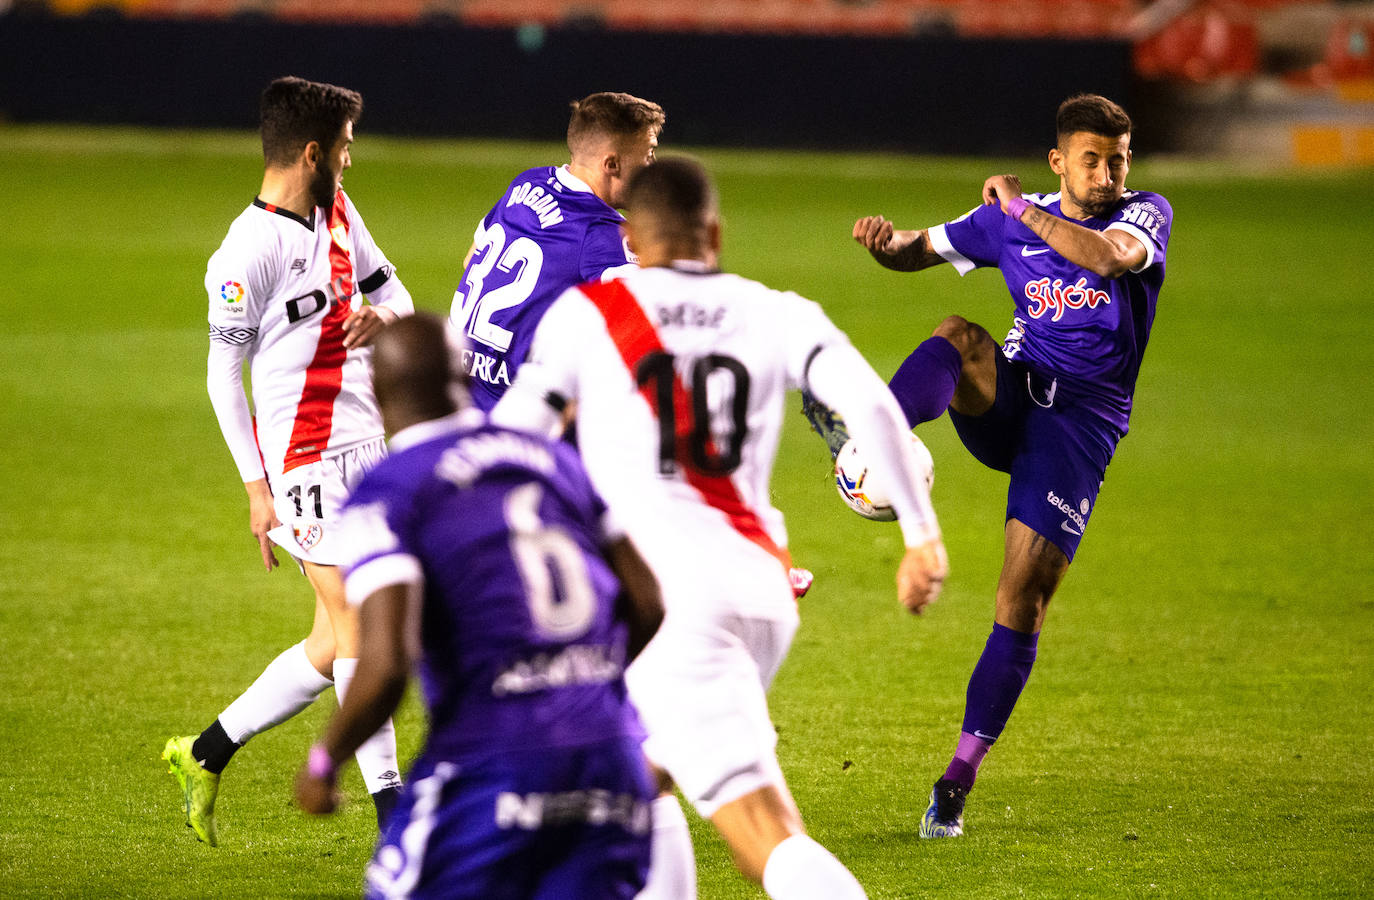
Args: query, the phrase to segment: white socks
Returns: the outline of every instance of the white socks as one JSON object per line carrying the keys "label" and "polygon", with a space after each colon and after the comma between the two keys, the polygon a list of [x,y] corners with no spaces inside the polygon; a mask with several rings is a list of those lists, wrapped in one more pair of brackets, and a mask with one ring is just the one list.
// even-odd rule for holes
{"label": "white socks", "polygon": [[838,859],[822,846],[804,834],[795,834],[780,843],[769,856],[764,869],[762,881],[766,894],[775,900],[861,900],[867,896],[860,884]]}
{"label": "white socks", "polygon": [[[389,787],[400,787],[402,783],[399,772],[394,725],[392,719],[388,718],[378,731],[360,746],[355,755],[368,792],[372,794]],[[357,658],[335,659],[333,667],[335,688],[338,701],[342,705],[357,666]]]}
{"label": "white socks", "polygon": [[636,900],[695,900],[697,893],[695,861],[688,823],[676,796],[666,795],[657,798],[652,805],[652,842],[651,861],[645,887],[636,896]]}
{"label": "white socks", "polygon": [[235,744],[241,745],[253,736],[285,721],[309,706],[332,682],[317,671],[307,658],[303,641],[278,655],[264,670],[253,683],[220,714],[219,720],[227,735]]}

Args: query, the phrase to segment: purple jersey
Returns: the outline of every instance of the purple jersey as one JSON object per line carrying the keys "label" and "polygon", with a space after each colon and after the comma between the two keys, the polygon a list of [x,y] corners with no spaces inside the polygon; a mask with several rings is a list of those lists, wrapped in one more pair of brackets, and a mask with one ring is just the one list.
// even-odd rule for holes
{"label": "purple jersey", "polygon": [[425,756],[471,764],[517,747],[527,749],[573,747],[640,733],[621,678],[626,631],[613,610],[620,585],[600,551],[609,536],[606,510],[571,446],[489,425],[480,413],[473,410],[404,430],[393,438],[391,455],[366,475],[346,506],[345,526],[358,556],[348,570],[348,595],[356,599],[392,583],[423,583],[419,674],[431,721]]}
{"label": "purple jersey", "polygon": [[479,409],[489,410],[505,391],[528,352],[534,329],[547,307],[565,290],[588,281],[601,280],[605,271],[636,263],[620,229],[623,217],[564,167],[546,166],[528,170],[514,179],[501,199],[479,224],[474,237],[474,251],[453,299],[450,318],[470,344],[464,360],[471,379],[473,402]]}
{"label": "purple jersey", "polygon": [[1126,434],[1135,385],[1165,274],[1166,250],[1172,223],[1172,208],[1161,195],[1141,191],[1126,191],[1110,215],[1074,221],[1062,214],[1059,193],[1024,196],[1047,213],[1097,231],[1120,229],[1140,239],[1146,250],[1146,260],[1140,269],[1111,280],[1067,261],[1027,227],[1002,213],[998,205],[981,206],[957,220],[929,229],[933,248],[963,275],[977,267],[999,267],[1016,305],[1015,319],[1003,347],[1003,354],[1058,382],[1056,387],[1082,398],[1122,435]]}

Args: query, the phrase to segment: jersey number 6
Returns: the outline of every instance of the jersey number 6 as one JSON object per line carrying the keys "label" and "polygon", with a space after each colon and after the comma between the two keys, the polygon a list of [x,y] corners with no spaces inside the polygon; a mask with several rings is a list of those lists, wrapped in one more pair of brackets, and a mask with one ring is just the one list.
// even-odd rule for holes
{"label": "jersey number 6", "polygon": [[521,576],[532,621],[542,634],[554,639],[572,640],[586,632],[591,625],[597,610],[595,593],[590,579],[584,554],[573,538],[559,526],[541,521],[538,511],[543,489],[538,482],[531,482],[512,489],[507,495],[504,512],[509,534],[509,546]]}

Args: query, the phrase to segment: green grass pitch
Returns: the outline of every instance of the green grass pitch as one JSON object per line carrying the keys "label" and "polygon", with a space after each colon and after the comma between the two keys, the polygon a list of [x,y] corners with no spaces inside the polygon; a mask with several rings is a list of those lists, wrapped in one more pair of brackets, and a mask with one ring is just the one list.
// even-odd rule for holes
{"label": "green grass pitch", "polygon": [[[936,458],[936,495],[953,567],[942,600],[919,620],[898,609],[891,582],[900,547],[896,528],[857,519],[833,495],[824,448],[790,415],[773,484],[799,562],[817,572],[794,649],[771,694],[782,762],[812,833],[851,867],[874,897],[1365,897],[1374,895],[1374,619],[1371,464],[1374,460],[1374,289],[1370,285],[1372,172],[1266,176],[1174,161],[1140,161],[1129,183],[1165,193],[1177,212],[1167,278],[1128,436],[1110,469],[1098,513],[1048,619],[1035,675],[969,802],[965,840],[918,842],[915,824],[955,742],[967,677],[990,627],[1006,480],[968,458],[945,419],[920,429]],[[261,167],[252,135],[0,126],[0,454],[5,471],[0,554],[0,895],[65,897],[354,896],[373,836],[373,816],[355,769],[345,779],[350,805],[333,820],[308,820],[291,805],[290,783],[332,700],[251,742],[227,771],[219,805],[221,848],[199,846],[183,826],[178,795],[158,756],[167,736],[198,731],[309,624],[307,584],[288,568],[265,575],[247,527],[245,499],[205,396],[204,262],[257,188]],[[885,376],[944,315],[957,312],[1004,334],[1011,307],[997,273],[881,271],[848,237],[855,217],[880,212],[911,228],[937,223],[975,206],[982,177],[1011,167],[1032,191],[1055,188],[1043,159],[977,160],[701,151],[721,184],[727,268],[818,299]],[[563,158],[557,144],[411,142],[375,137],[362,128],[346,186],[422,307],[446,311],[475,222],[516,170]],[[734,874],[719,840],[696,828],[703,898],[762,897]],[[412,693],[398,726],[404,756],[416,750],[423,720]]]}

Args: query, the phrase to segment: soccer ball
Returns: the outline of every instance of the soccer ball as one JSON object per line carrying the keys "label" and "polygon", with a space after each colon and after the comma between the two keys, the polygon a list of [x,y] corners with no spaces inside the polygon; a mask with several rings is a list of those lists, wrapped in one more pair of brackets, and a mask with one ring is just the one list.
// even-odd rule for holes
{"label": "soccer ball", "polygon": [[[844,444],[836,458],[834,468],[836,488],[844,502],[855,512],[867,519],[878,521],[894,521],[897,515],[890,505],[890,496],[880,478],[870,474],[866,457],[852,438]],[[910,436],[927,491],[933,486],[933,458],[922,441],[913,432]]]}

